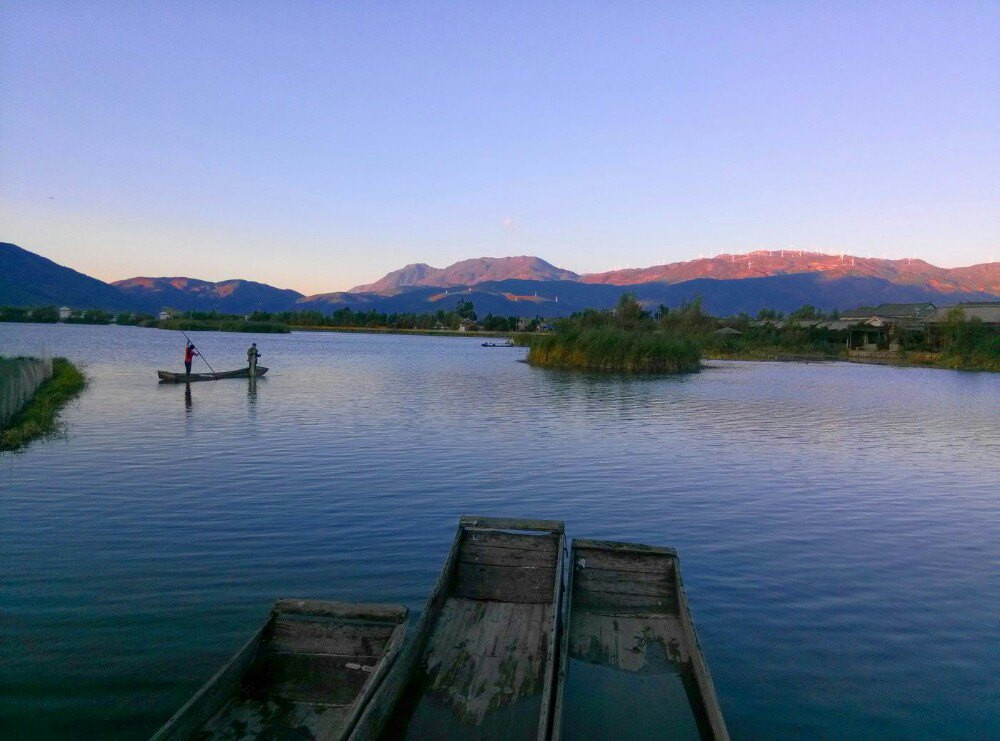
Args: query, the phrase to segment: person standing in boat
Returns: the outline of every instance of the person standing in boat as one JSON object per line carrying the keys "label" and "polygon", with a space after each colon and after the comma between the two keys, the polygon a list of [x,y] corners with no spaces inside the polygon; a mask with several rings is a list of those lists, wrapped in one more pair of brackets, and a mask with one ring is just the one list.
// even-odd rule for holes
{"label": "person standing in boat", "polygon": [[184,360],[184,364],[186,369],[186,375],[190,376],[194,356],[200,355],[193,344],[189,342],[186,347]]}
{"label": "person standing in boat", "polygon": [[248,349],[247,354],[249,370],[251,376],[256,376],[257,359],[261,356],[257,349],[256,343],[252,343],[251,347]]}

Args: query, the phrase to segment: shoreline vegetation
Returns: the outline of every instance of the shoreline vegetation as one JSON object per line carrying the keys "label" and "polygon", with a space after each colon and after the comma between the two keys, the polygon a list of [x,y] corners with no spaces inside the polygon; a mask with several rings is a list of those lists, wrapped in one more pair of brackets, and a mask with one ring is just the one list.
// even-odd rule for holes
{"label": "shoreline vegetation", "polygon": [[52,376],[40,385],[33,396],[0,430],[0,452],[12,452],[17,451],[36,439],[55,436],[63,430],[63,425],[58,418],[61,410],[84,390],[87,382],[85,376],[75,365],[65,358],[53,358]]}
{"label": "shoreline vegetation", "polygon": [[528,347],[527,363],[537,366],[604,371],[667,374],[697,372],[701,367],[701,350],[689,334],[682,331],[680,323],[668,330],[643,309],[633,294],[624,292],[615,310],[587,310],[556,321],[553,332],[535,335],[519,334],[516,341]]}
{"label": "shoreline vegetation", "polygon": [[202,331],[210,331],[233,332],[263,334],[272,333],[289,333],[292,329],[287,325],[279,322],[246,320],[240,317],[212,318],[203,319],[179,317],[180,318],[146,320],[138,325],[142,327],[169,330],[176,330],[197,332]]}
{"label": "shoreline vegetation", "polygon": [[[864,324],[839,321],[838,311],[827,315],[809,305],[788,314],[763,309],[756,318],[745,314],[721,318],[703,312],[699,298],[672,309],[662,305],[654,312],[644,311],[633,294],[624,293],[614,310],[588,309],[561,320],[487,315],[479,319],[471,302],[461,298],[453,309],[421,314],[389,313],[342,308],[328,314],[315,310],[273,313],[258,311],[243,315],[190,311],[159,319],[144,314],[112,314],[91,309],[63,321],[80,324],[118,324],[170,330],[257,333],[285,333],[297,331],[446,336],[477,338],[496,336],[515,337],[518,345],[529,347],[529,362],[538,365],[644,372],[670,373],[695,371],[695,353],[699,359],[802,362],[839,361],[974,371],[1000,372],[1000,334],[976,318],[967,319],[960,308],[953,309],[947,320],[924,332],[887,331],[891,349],[848,349],[848,335],[866,332]],[[55,308],[17,309],[0,306],[0,321],[56,323],[60,314]]]}
{"label": "shoreline vegetation", "polygon": [[665,374],[697,372],[701,367],[701,355],[697,346],[688,338],[632,331],[611,327],[578,328],[574,327],[524,339],[517,337],[529,347],[528,361],[530,365],[605,371]]}
{"label": "shoreline vegetation", "polygon": [[697,371],[701,359],[810,362],[841,361],[974,371],[1000,371],[1000,336],[976,320],[968,321],[959,312],[944,325],[936,337],[901,337],[899,350],[847,350],[845,330],[835,330],[814,321],[822,316],[812,307],[804,307],[784,321],[767,311],[756,321],[747,316],[720,320],[704,313],[698,298],[674,310],[662,306],[655,312],[644,311],[633,294],[625,293],[614,310],[587,310],[554,322],[554,332],[534,335],[517,334],[516,342],[529,348],[528,363],[539,366],[570,367],[599,370],[675,373]]}

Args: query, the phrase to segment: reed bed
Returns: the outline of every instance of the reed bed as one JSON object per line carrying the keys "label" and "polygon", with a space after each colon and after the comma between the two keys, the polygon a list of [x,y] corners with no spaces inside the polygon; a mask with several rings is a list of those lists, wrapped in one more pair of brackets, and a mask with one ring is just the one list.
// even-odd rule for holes
{"label": "reed bed", "polygon": [[695,342],[688,338],[660,332],[628,330],[611,327],[578,328],[569,327],[548,335],[522,336],[522,343],[529,346],[528,363],[541,366],[577,368],[606,371],[618,371],[667,374],[693,372],[700,369],[700,352]]}

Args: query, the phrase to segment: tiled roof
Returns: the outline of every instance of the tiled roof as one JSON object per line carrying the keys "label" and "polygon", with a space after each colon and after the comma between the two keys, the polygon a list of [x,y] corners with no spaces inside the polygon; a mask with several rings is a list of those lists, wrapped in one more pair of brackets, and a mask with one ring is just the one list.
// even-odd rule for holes
{"label": "tiled roof", "polygon": [[971,302],[958,304],[955,306],[941,307],[925,318],[928,323],[940,323],[946,321],[950,309],[961,308],[966,319],[977,318],[988,324],[1000,324],[1000,302]]}

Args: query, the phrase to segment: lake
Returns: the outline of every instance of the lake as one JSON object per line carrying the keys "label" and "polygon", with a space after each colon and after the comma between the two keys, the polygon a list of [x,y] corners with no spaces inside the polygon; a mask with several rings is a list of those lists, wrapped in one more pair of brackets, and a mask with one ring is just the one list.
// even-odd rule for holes
{"label": "lake", "polygon": [[733,737],[986,737],[1000,733],[1000,377],[996,375],[835,363],[712,362],[702,373],[676,378],[622,377],[540,369],[518,362],[525,350],[487,349],[466,338],[320,333],[257,336],[201,332],[193,336],[217,370],[241,367],[249,341],[257,340],[268,375],[253,385],[245,380],[174,386],[156,383],[155,369],[182,369],[182,335],[138,328],[0,324],[0,354],[57,354],[81,362],[92,383],[64,414],[68,434],[0,459],[0,737],[148,737],[256,630],[277,597],[400,602],[419,612],[444,560],[461,514],[564,519],[569,537],[629,540],[677,547],[692,614]]}

